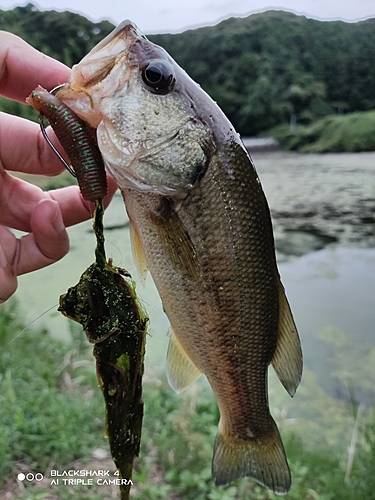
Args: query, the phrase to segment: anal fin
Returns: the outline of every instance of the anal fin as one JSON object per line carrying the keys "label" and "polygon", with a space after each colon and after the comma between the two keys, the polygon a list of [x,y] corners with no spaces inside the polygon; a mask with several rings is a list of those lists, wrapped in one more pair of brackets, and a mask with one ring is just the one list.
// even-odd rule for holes
{"label": "anal fin", "polygon": [[167,353],[167,376],[169,383],[174,390],[178,393],[182,392],[186,388],[198,378],[201,374],[201,372],[190,359],[171,328],[169,345]]}
{"label": "anal fin", "polygon": [[277,346],[271,363],[278,377],[290,396],[294,395],[302,377],[303,359],[299,336],[282,283],[280,281],[279,286],[279,325]]}

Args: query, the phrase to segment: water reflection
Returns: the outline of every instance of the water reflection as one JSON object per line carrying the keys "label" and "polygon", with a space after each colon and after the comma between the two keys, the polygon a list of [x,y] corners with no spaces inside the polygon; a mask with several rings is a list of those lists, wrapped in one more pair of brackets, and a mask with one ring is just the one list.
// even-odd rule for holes
{"label": "water reflection", "polygon": [[350,391],[354,390],[355,396],[359,401],[372,399],[375,393],[366,389],[368,376],[364,374],[364,365],[371,362],[366,357],[375,346],[375,297],[373,292],[375,277],[375,249],[360,249],[332,248],[306,255],[291,263],[284,263],[279,266],[299,331],[303,348],[305,365],[316,373],[320,384],[332,394],[348,400],[351,396]]}
{"label": "water reflection", "polygon": [[280,260],[284,260],[292,255],[299,255],[323,248],[328,245],[351,247],[375,247],[375,186],[374,179],[375,153],[307,155],[279,153],[253,155],[254,160],[270,205],[273,218],[276,241]]}

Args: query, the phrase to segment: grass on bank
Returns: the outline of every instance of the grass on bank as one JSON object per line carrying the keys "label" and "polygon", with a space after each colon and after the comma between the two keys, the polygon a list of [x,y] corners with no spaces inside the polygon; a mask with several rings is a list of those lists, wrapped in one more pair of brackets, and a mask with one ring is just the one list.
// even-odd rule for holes
{"label": "grass on bank", "polygon": [[[116,490],[102,487],[84,487],[16,482],[16,477],[19,471],[44,472],[50,468],[68,470],[76,467],[90,470],[94,467],[92,455],[95,448],[108,449],[108,441],[103,437],[104,423],[104,404],[97,384],[91,348],[79,328],[72,330],[73,341],[64,343],[52,339],[48,332],[29,329],[15,339],[24,326],[19,318],[20,309],[13,301],[0,307],[0,498],[27,500],[71,500],[79,498],[100,500],[116,498]],[[145,414],[141,453],[135,464],[133,495],[134,500],[232,500],[236,499],[275,500],[277,496],[248,479],[239,480],[225,488],[215,488],[211,478],[211,456],[219,415],[213,396],[201,385],[194,385],[184,394],[176,396],[168,386],[163,376],[148,371],[144,388]],[[310,426],[286,426],[279,420],[293,477],[293,488],[284,498],[292,500],[375,499],[375,415],[369,409],[361,425],[349,484],[344,484],[347,456],[343,443],[331,443],[325,438],[313,439]],[[327,427],[342,424],[333,422],[334,408],[325,408],[328,398],[318,402],[311,390],[311,415],[327,412]],[[106,469],[111,466],[108,461],[95,467]],[[350,442],[350,436],[345,441]]]}
{"label": "grass on bank", "polygon": [[375,151],[375,111],[370,111],[366,112],[358,112],[340,116],[332,115],[327,116],[307,126],[297,125],[294,129],[290,129],[289,124],[280,125],[268,131],[265,135],[276,138],[280,142],[282,149],[297,151],[305,153],[348,152],[356,152]]}

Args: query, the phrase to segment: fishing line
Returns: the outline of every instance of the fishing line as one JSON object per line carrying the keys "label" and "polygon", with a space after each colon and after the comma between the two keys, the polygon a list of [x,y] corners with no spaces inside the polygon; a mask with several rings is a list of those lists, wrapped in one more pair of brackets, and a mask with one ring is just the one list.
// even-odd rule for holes
{"label": "fishing line", "polygon": [[[124,256],[122,251],[118,245],[117,245],[109,239],[108,240],[107,233],[106,234],[106,242],[108,243],[118,251],[120,257],[119,260],[119,265],[116,264],[116,267],[121,267],[121,265],[124,260]],[[116,260],[112,258],[114,257],[111,257],[114,262]],[[104,230],[105,232],[105,227]],[[108,248],[107,251],[108,253]]]}
{"label": "fishing line", "polygon": [[53,309],[55,308],[60,304],[56,303],[58,304],[55,304],[48,309],[42,313],[32,321],[20,332],[11,340],[10,341],[7,345],[9,345],[14,341],[20,337],[27,329],[43,316]]}

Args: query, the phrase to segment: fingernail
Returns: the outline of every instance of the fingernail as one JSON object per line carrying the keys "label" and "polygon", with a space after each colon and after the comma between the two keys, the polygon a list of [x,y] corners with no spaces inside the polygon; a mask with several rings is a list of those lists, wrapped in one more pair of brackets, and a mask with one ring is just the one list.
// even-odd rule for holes
{"label": "fingernail", "polygon": [[56,203],[56,212],[54,217],[52,220],[52,225],[56,232],[59,233],[60,233],[65,230],[65,227],[62,216],[61,211],[60,211],[58,202],[55,201],[54,203]]}

